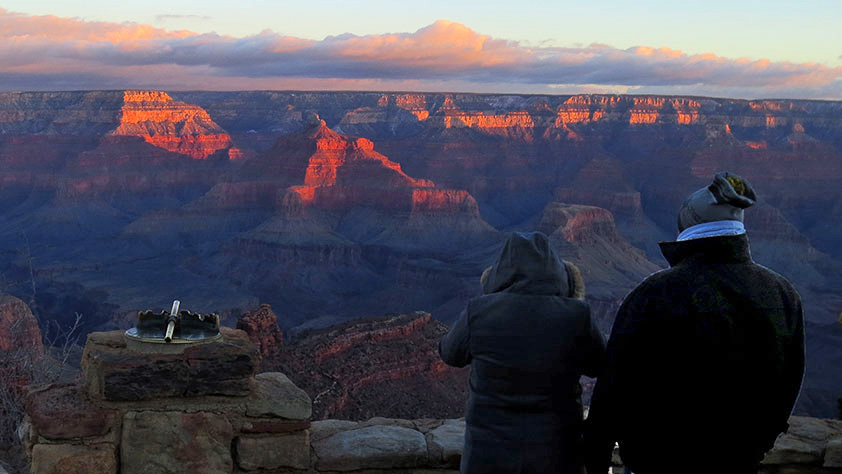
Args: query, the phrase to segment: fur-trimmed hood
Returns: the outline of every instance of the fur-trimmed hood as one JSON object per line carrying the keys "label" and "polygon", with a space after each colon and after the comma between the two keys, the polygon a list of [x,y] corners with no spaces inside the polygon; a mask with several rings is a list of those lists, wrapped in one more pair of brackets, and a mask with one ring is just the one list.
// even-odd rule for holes
{"label": "fur-trimmed hood", "polygon": [[572,262],[560,260],[550,245],[545,234],[538,232],[531,233],[513,233],[506,242],[497,262],[483,271],[481,281],[484,294],[503,292],[556,295],[584,300],[585,292],[584,281],[580,271]]}

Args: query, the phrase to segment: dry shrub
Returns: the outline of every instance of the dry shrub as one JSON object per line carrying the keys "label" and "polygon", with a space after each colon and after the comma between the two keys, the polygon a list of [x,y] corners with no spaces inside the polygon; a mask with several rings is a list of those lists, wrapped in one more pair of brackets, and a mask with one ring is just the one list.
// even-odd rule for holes
{"label": "dry shrub", "polygon": [[7,351],[0,351],[0,467],[4,467],[11,472],[25,472],[26,464],[20,439],[17,432],[25,415],[25,404],[28,386],[40,385],[61,382],[74,378],[78,375],[78,357],[80,350],[78,343],[82,316],[76,312],[75,321],[68,327],[62,328],[56,323],[51,324],[45,332],[45,348],[24,347]]}

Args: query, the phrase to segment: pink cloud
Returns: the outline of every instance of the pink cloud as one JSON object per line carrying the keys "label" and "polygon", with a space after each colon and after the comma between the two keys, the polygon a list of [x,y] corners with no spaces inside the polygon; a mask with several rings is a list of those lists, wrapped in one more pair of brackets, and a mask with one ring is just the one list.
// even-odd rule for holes
{"label": "pink cloud", "polygon": [[453,86],[465,90],[486,91],[492,86],[525,92],[555,92],[573,87],[655,92],[676,90],[697,95],[818,97],[842,99],[842,69],[814,63],[801,64],[723,57],[710,53],[689,55],[677,49],[640,46],[623,50],[602,44],[565,48],[523,45],[517,42],[483,35],[462,24],[441,20],[414,32],[359,36],[346,33],[316,41],[280,35],[268,30],[251,36],[237,37],[169,30],[141,24],[96,22],[52,16],[29,16],[0,9],[0,82],[7,88],[119,88],[128,87],[195,88],[211,84],[220,89],[243,89],[245,84],[266,87],[284,87],[289,84],[313,84],[308,87],[346,88],[411,85],[418,89]]}
{"label": "pink cloud", "polygon": [[181,38],[196,34],[188,31],[168,31],[150,26],[127,22],[118,24],[114,23],[84,21],[73,18],[67,18],[50,15],[42,16],[31,16],[10,12],[0,7],[0,35],[4,37],[43,38],[55,41],[79,41],[98,42],[103,41],[115,43],[140,40]]}

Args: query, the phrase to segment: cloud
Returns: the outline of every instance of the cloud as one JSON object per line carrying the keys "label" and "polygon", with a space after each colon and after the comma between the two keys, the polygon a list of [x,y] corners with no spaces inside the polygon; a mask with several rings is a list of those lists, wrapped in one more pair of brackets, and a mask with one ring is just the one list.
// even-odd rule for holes
{"label": "cloud", "polygon": [[155,16],[156,22],[163,22],[171,20],[201,20],[203,21],[212,20],[212,17],[204,15],[188,14],[159,14]]}
{"label": "cloud", "polygon": [[277,34],[268,30],[244,38],[170,30],[132,23],[91,22],[75,18],[23,15],[0,9],[0,79],[6,88],[28,83],[28,88],[67,88],[144,87],[178,89],[200,88],[239,89],[252,87],[287,88],[305,83],[304,88],[398,88],[424,90],[453,87],[468,91],[488,91],[491,86],[509,91],[558,93],[578,86],[583,90],[610,90],[733,96],[750,98],[776,96],[781,97],[842,98],[842,69],[815,63],[797,63],[727,58],[710,53],[690,55],[675,49],[643,46],[621,49],[602,44],[572,47],[532,46],[480,34],[462,24],[441,20],[414,32],[359,36],[348,33],[316,41]]}

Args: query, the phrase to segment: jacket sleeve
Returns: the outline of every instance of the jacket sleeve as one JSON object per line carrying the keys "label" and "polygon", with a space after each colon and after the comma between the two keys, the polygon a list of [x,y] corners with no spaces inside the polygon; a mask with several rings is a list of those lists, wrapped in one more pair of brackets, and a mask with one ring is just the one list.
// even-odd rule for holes
{"label": "jacket sleeve", "polygon": [[788,429],[788,421],[798,397],[803,380],[805,367],[805,333],[802,304],[799,297],[797,296],[792,312],[792,317],[783,334],[779,334],[778,338],[784,363],[781,369],[780,386],[776,391],[778,395],[774,407],[770,407],[770,417],[771,425],[768,430],[762,448],[766,450],[771,449],[777,436]]}
{"label": "jacket sleeve", "polygon": [[586,321],[581,343],[583,350],[583,374],[589,377],[597,377],[602,370],[605,363],[606,342],[602,333],[594,322],[588,309]]}
{"label": "jacket sleeve", "polygon": [[439,343],[439,354],[443,361],[449,365],[457,367],[463,367],[469,364],[472,359],[470,352],[470,329],[468,319],[468,312],[466,308],[460,315],[447,334],[443,336]]}
{"label": "jacket sleeve", "polygon": [[606,474],[608,470],[617,435],[614,429],[622,413],[622,408],[618,406],[623,395],[628,396],[633,390],[628,382],[636,379],[634,372],[639,348],[646,346],[649,337],[646,333],[646,328],[641,323],[647,319],[645,314],[647,298],[641,295],[640,287],[628,295],[618,311],[606,349],[604,365],[598,374],[584,431],[585,453],[585,463],[588,474]]}

